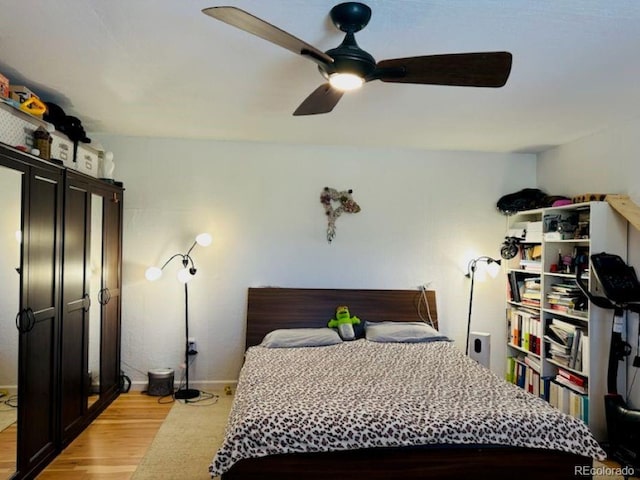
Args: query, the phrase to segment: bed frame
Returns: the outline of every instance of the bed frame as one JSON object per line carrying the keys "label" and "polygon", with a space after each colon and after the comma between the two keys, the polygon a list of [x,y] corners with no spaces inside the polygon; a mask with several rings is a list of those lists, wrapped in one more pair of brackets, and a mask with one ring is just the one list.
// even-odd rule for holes
{"label": "bed frame", "polygon": [[[576,467],[592,467],[592,459],[559,451],[495,446],[468,446],[442,445],[430,447],[369,449],[303,454],[288,454],[241,460],[222,476],[222,480],[321,480],[329,479],[348,480],[373,480],[395,478],[410,479],[517,478],[523,480],[591,478],[587,475],[576,475]],[[348,305],[351,314],[368,321],[418,321],[428,317],[421,291],[415,290],[294,289],[290,288],[249,288],[248,295],[246,348],[259,344],[266,333],[277,328],[322,327],[333,317],[337,305]],[[435,291],[426,291],[432,320],[437,327],[437,314]]]}

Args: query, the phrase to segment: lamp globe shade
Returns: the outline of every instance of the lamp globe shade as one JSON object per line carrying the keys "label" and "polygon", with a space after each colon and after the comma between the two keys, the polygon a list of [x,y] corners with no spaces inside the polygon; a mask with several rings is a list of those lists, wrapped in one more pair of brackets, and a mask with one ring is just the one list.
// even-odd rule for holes
{"label": "lamp globe shade", "polygon": [[212,238],[210,234],[208,233],[202,233],[198,235],[197,235],[195,240],[199,245],[204,247],[209,246],[212,242]]}
{"label": "lamp globe shade", "polygon": [[499,274],[501,269],[500,267],[500,263],[493,261],[488,263],[486,268],[488,273],[491,278],[496,278],[498,274]]}
{"label": "lamp globe shade", "polygon": [[158,267],[152,266],[147,269],[145,273],[145,276],[147,280],[152,281],[158,280],[162,275],[162,270]]}

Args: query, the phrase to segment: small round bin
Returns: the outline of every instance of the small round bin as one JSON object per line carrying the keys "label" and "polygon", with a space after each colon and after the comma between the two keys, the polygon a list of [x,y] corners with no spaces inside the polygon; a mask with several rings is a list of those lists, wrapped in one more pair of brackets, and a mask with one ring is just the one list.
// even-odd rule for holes
{"label": "small round bin", "polygon": [[160,369],[155,369],[148,371],[148,385],[147,394],[153,396],[165,396],[173,394],[174,374],[174,370],[169,368],[162,368]]}

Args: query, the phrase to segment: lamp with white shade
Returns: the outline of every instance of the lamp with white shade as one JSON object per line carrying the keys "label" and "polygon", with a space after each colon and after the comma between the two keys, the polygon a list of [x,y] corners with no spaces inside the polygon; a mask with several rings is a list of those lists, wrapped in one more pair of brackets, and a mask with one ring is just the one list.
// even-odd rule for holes
{"label": "lamp with white shade", "polygon": [[170,257],[161,267],[153,266],[148,268],[145,273],[145,277],[150,281],[155,281],[161,278],[163,274],[163,270],[176,258],[181,258],[182,268],[177,271],[177,278],[179,282],[184,284],[185,302],[185,387],[177,390],[173,396],[177,399],[182,399],[186,401],[200,396],[200,390],[189,388],[189,328],[188,305],[188,284],[194,277],[197,271],[191,253],[197,244],[204,247],[209,246],[212,242],[211,234],[205,233],[198,234],[193,243],[186,253],[177,253]]}

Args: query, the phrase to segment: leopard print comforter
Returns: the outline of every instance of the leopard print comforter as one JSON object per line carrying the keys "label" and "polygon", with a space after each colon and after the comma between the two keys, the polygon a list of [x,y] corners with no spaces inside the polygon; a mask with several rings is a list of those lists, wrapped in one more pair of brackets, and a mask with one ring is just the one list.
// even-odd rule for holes
{"label": "leopard print comforter", "polygon": [[211,477],[220,476],[240,459],[284,453],[329,451],[364,448],[438,444],[491,444],[562,450],[602,460],[606,455],[583,422],[561,412],[542,400],[505,381],[464,355],[450,341],[417,344],[381,343],[358,340],[325,347],[277,348],[252,347],[248,350],[222,445],[210,465]]}

